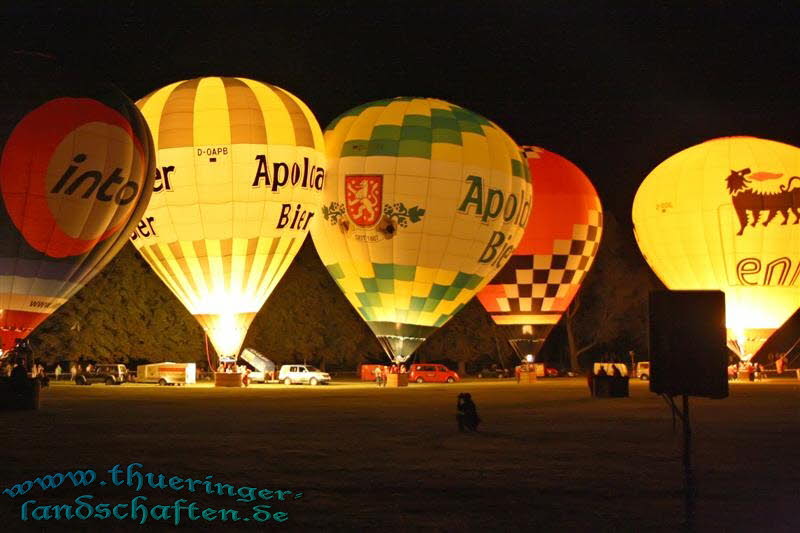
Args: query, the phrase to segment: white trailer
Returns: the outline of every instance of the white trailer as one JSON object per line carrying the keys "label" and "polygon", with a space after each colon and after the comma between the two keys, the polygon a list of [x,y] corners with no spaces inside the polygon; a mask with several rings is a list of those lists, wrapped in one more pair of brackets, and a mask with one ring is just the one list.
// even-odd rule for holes
{"label": "white trailer", "polygon": [[196,381],[196,363],[183,363],[163,362],[137,366],[137,382],[142,383],[156,383],[160,385],[175,385],[194,384]]}

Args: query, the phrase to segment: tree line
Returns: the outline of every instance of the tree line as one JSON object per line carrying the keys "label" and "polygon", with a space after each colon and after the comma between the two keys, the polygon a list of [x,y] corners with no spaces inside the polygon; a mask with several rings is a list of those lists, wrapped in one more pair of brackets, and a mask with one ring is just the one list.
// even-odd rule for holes
{"label": "tree line", "polygon": [[[49,365],[59,361],[120,362],[134,365],[149,361],[197,362],[205,365],[208,349],[214,362],[213,346],[206,344],[203,329],[128,243],[117,257],[95,278],[35,330],[29,338],[38,357]],[[371,331],[344,297],[318,257],[309,236],[281,282],[256,317],[243,344],[269,356],[276,363],[305,362],[333,370],[353,370],[361,362],[386,362],[385,355]],[[659,284],[641,257],[628,228],[622,228],[614,216],[606,212],[604,232],[598,255],[575,301],[545,343],[540,357],[556,367],[578,369],[600,355],[625,354],[630,350],[646,354],[647,293]],[[460,371],[473,371],[490,365],[511,368],[518,363],[504,332],[497,327],[475,298],[422,345],[414,356],[419,361],[435,361],[457,365]]]}

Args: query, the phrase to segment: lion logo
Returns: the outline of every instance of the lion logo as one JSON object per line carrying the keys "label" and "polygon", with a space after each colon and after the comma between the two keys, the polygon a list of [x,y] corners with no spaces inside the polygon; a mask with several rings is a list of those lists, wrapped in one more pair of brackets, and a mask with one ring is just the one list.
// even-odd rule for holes
{"label": "lion logo", "polygon": [[[793,224],[800,222],[800,187],[792,188],[794,180],[800,181],[800,177],[794,176],[788,179],[787,183],[781,184],[776,188],[774,183],[784,175],[765,172],[758,172],[751,174],[749,167],[738,171],[732,170],[726,180],[728,191],[732,198],[732,202],[740,223],[740,228],[737,235],[741,236],[748,224],[748,210],[752,213],[753,220],[750,226],[754,228],[760,219],[762,210],[769,212],[762,226],[767,226],[775,217],[779,211],[783,217],[782,225],[787,225],[789,216],[787,212],[791,210],[795,217]],[[763,185],[754,187],[753,181],[759,182]]]}
{"label": "lion logo", "polygon": [[382,215],[383,176],[379,175],[347,175],[345,179],[345,196],[347,213],[356,225],[362,227],[370,227],[375,225]]}

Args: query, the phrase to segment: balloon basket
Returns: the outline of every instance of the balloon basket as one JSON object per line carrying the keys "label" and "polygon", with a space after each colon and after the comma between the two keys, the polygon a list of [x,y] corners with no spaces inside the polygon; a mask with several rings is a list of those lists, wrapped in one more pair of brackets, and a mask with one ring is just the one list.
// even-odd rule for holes
{"label": "balloon basket", "polygon": [[520,371],[519,376],[518,383],[527,385],[530,384],[535,384],[537,381],[537,373],[533,368],[529,371]]}
{"label": "balloon basket", "polygon": [[408,387],[408,373],[399,374],[389,373],[386,377],[387,380],[386,385],[388,387]]}
{"label": "balloon basket", "polygon": [[215,387],[243,387],[242,379],[243,373],[226,373],[214,372],[214,383]]}

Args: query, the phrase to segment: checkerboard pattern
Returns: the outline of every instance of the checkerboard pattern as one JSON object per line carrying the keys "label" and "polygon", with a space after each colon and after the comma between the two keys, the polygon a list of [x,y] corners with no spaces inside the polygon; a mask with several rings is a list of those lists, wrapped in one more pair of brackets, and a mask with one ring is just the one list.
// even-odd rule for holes
{"label": "checkerboard pattern", "polygon": [[540,153],[544,151],[542,148],[534,146],[521,146],[520,148],[524,158],[527,162],[528,159],[541,159]]}
{"label": "checkerboard pattern", "polygon": [[483,280],[482,276],[461,272],[453,272],[440,270],[434,273],[427,269],[404,265],[372,263],[363,267],[361,271],[373,272],[373,276],[354,276],[348,277],[340,264],[325,265],[331,275],[357,310],[368,323],[377,322],[410,323],[435,327],[443,325],[467,303]]}
{"label": "checkerboard pattern", "polygon": [[564,312],[578,289],[593,261],[598,249],[602,231],[602,213],[598,211],[589,211],[589,224],[577,224],[573,226],[572,240],[554,240],[553,255],[529,255],[513,256],[492,281],[493,285],[502,284],[506,297],[497,297],[497,309],[491,310],[492,314],[508,313],[513,314],[523,313],[533,315]]}

